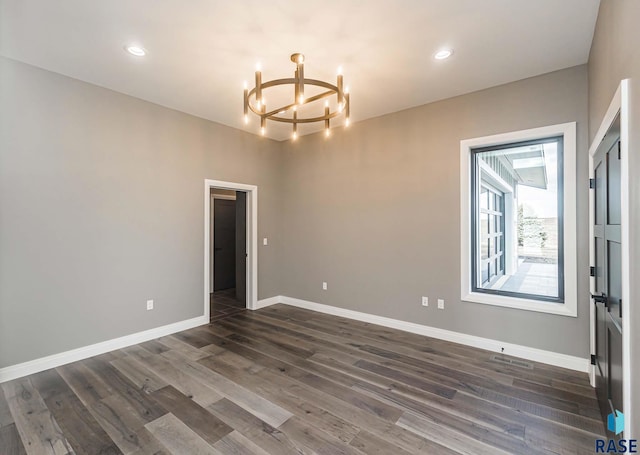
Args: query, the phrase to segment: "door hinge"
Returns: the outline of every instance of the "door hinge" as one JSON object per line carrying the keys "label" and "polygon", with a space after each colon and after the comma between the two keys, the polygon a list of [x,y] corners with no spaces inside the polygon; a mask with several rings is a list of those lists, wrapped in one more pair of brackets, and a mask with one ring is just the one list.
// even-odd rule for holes
{"label": "door hinge", "polygon": [[594,304],[600,303],[604,304],[605,307],[608,307],[608,298],[606,294],[602,293],[599,295],[591,295],[592,298],[594,302]]}
{"label": "door hinge", "polygon": [[621,141],[618,141],[617,146],[618,144],[618,158],[620,161],[621,157]]}
{"label": "door hinge", "polygon": [[596,185],[596,183],[595,179],[589,179],[589,188],[591,189],[595,189]]}
{"label": "door hinge", "polygon": [[590,359],[591,366],[592,365],[596,365],[596,358],[597,358],[595,354],[591,354]]}
{"label": "door hinge", "polygon": [[595,277],[596,275],[596,267],[592,266],[590,268],[590,275],[591,277]]}

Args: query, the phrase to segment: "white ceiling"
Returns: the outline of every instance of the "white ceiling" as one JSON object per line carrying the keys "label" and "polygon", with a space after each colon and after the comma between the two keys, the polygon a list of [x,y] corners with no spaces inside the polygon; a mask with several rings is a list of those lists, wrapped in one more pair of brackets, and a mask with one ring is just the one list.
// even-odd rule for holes
{"label": "white ceiling", "polygon": [[[305,77],[334,81],[338,65],[344,68],[345,85],[350,86],[353,122],[587,62],[600,0],[261,0],[118,0],[98,1],[76,0],[0,0],[0,55],[15,59],[226,125],[258,133],[256,117],[247,127],[243,122],[242,86],[245,79],[252,87],[256,62],[262,63],[263,81],[293,76],[294,67],[289,58],[294,51],[306,54]],[[290,138],[291,126],[269,123],[266,135],[277,140]],[[149,51],[145,58],[135,58],[122,49],[128,43],[139,43]],[[449,60],[435,61],[432,55],[442,47],[451,47],[456,51]],[[313,130],[303,125],[298,134],[307,134]]]}

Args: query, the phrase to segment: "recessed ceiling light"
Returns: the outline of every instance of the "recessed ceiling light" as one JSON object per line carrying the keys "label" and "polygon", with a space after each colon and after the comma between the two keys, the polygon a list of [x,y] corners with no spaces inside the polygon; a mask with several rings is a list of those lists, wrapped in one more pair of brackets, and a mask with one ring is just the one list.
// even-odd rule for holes
{"label": "recessed ceiling light", "polygon": [[453,54],[453,50],[451,49],[445,49],[438,51],[434,56],[435,59],[439,60],[443,60],[448,58]]}
{"label": "recessed ceiling light", "polygon": [[143,48],[139,46],[135,45],[130,45],[125,47],[125,50],[132,55],[139,57],[142,57],[146,55],[146,50]]}

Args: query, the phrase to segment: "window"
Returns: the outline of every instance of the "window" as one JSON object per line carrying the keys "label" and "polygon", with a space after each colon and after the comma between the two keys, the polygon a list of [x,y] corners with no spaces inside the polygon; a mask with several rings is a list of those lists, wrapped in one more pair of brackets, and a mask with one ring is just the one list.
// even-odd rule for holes
{"label": "window", "polygon": [[571,123],[506,134],[461,141],[462,214],[462,268],[462,300],[472,302],[566,315],[576,316],[575,167],[575,123]]}

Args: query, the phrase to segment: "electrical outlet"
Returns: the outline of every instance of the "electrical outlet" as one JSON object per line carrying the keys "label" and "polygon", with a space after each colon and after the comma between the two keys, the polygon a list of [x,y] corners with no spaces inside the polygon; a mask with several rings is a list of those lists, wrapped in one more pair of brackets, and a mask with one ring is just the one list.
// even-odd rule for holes
{"label": "electrical outlet", "polygon": [[427,307],[428,305],[428,297],[424,296],[422,298],[422,306],[423,306]]}
{"label": "electrical outlet", "polygon": [[153,310],[154,308],[154,301],[152,300],[147,300],[146,305],[147,310]]}
{"label": "electrical outlet", "polygon": [[438,299],[437,303],[438,307],[438,309],[444,309],[444,300],[442,299]]}
{"label": "electrical outlet", "polygon": [[322,288],[323,290],[327,290],[328,288],[327,282],[323,282],[322,284]]}
{"label": "electrical outlet", "polygon": [[268,245],[268,240],[265,236],[265,238],[263,238],[263,245],[266,246]]}

